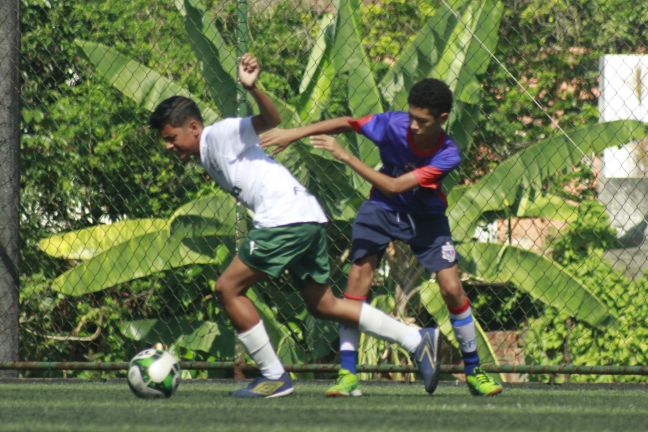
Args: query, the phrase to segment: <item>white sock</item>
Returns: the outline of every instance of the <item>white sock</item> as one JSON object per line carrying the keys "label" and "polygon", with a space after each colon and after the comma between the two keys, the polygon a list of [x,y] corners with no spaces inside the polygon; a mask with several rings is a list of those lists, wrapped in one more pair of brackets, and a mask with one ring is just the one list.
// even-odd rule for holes
{"label": "white sock", "polygon": [[412,326],[409,326],[393,318],[381,311],[365,303],[363,303],[360,315],[359,324],[359,329],[364,332],[369,334],[389,341],[398,343],[410,352],[414,352],[420,343],[422,339],[418,329]]}
{"label": "white sock", "polygon": [[360,333],[357,327],[351,327],[340,323],[339,330],[340,351],[358,351],[359,339]]}
{"label": "white sock", "polygon": [[246,331],[237,335],[239,339],[244,346],[249,355],[251,356],[258,366],[263,376],[269,379],[279,379],[285,371],[270,342],[269,337],[261,320],[257,325]]}

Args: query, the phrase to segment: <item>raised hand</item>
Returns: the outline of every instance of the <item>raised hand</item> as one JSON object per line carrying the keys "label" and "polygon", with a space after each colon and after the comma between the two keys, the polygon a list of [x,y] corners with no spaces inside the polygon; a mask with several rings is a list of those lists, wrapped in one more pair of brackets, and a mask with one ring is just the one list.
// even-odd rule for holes
{"label": "raised hand", "polygon": [[256,57],[249,53],[245,53],[242,57],[239,63],[238,72],[238,77],[239,81],[243,86],[244,88],[249,89],[254,87],[260,73],[260,65]]}

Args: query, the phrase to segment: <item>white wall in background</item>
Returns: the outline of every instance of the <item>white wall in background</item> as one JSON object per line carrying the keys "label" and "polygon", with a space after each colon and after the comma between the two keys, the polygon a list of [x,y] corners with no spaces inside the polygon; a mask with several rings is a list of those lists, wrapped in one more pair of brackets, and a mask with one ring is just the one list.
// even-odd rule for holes
{"label": "white wall in background", "polygon": [[[600,92],[599,103],[600,121],[627,120],[637,120],[648,122],[648,55],[606,55],[601,58],[600,65]],[[603,176],[609,178],[648,177],[648,139],[638,142],[633,142],[619,148],[612,148],[604,150],[604,159]]]}

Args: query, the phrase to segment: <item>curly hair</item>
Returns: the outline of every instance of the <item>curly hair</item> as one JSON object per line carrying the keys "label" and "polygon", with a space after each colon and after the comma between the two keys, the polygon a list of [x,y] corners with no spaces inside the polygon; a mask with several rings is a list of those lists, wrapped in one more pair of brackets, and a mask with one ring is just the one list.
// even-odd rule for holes
{"label": "curly hair", "polygon": [[432,78],[427,78],[417,82],[411,89],[408,98],[408,103],[412,106],[429,109],[432,115],[437,117],[443,113],[449,113],[452,107],[453,97],[451,90],[443,81]]}

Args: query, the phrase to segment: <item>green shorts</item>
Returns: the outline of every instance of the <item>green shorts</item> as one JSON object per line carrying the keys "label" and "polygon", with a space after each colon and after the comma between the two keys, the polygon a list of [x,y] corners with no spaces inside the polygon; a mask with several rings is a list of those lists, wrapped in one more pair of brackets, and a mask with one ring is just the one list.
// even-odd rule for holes
{"label": "green shorts", "polygon": [[279,227],[252,229],[242,243],[239,250],[238,256],[244,263],[273,277],[279,277],[284,269],[288,269],[292,275],[302,282],[310,278],[321,285],[329,282],[330,270],[328,256],[326,235],[324,225],[319,223],[299,223]]}

